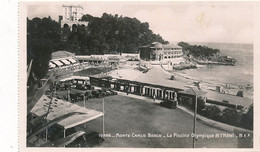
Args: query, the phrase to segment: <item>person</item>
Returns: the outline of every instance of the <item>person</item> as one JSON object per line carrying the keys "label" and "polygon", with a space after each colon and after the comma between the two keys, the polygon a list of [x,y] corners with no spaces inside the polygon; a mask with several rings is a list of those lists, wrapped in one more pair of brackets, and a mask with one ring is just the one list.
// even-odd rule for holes
{"label": "person", "polygon": [[126,86],[127,96],[129,93],[129,88],[130,87]]}
{"label": "person", "polygon": [[174,92],[174,101],[177,101],[177,94],[178,93]]}
{"label": "person", "polygon": [[153,101],[155,101],[156,97],[155,93],[153,96]]}

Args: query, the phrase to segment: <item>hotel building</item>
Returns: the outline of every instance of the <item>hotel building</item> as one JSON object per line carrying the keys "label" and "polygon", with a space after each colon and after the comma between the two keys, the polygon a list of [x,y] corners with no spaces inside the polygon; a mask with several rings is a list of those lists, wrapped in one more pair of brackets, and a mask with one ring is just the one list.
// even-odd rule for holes
{"label": "hotel building", "polygon": [[151,61],[156,61],[169,62],[173,62],[179,60],[180,58],[182,59],[183,54],[182,47],[172,44],[162,44],[158,42],[154,42],[148,45],[142,46],[140,49],[140,57],[142,60]]}

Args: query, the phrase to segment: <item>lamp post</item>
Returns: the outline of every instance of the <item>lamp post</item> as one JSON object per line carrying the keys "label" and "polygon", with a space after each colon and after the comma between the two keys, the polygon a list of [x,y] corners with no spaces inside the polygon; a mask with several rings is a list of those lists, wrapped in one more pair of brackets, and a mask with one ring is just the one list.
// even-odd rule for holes
{"label": "lamp post", "polygon": [[103,134],[105,134],[105,126],[104,122],[105,116],[104,103],[104,98],[102,103],[103,107]]}
{"label": "lamp post", "polygon": [[[195,102],[194,115],[194,120],[193,129],[193,133],[195,136],[196,132],[196,122],[197,108],[197,94],[193,89],[192,87],[192,89],[195,94]],[[195,137],[194,135],[193,137],[193,148],[195,148],[195,139],[196,141]]]}
{"label": "lamp post", "polygon": [[[83,96],[84,108],[86,108],[86,105],[85,100],[86,102],[85,96],[86,95],[82,94]],[[84,128],[86,128],[86,123],[84,123]]]}
{"label": "lamp post", "polygon": [[83,104],[84,108],[86,107],[85,104],[86,106],[85,100],[86,102],[85,95],[83,94],[80,95],[83,97]]}

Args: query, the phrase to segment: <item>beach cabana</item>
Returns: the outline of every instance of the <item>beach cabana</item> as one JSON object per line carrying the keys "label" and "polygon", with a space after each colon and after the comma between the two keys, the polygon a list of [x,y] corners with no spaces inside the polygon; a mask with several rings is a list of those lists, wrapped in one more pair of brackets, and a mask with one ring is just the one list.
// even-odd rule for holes
{"label": "beach cabana", "polygon": [[59,67],[63,66],[63,62],[62,64],[59,60],[51,60],[50,62],[54,64],[58,67]]}

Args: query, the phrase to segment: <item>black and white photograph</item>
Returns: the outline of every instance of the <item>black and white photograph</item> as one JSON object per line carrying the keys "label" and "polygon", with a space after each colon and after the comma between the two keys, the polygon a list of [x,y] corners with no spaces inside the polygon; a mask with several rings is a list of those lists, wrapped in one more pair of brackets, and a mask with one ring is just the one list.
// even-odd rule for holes
{"label": "black and white photograph", "polygon": [[19,144],[27,148],[53,147],[74,148],[88,148],[92,149],[101,148],[162,148],[167,149],[186,148],[190,149],[209,148],[245,148],[254,149],[254,73],[254,29],[255,3],[251,2],[201,1],[192,1],[188,2],[174,1],[70,1],[63,2],[53,1],[41,2],[20,2],[20,12],[26,12],[21,16],[25,24],[20,23],[19,28],[24,30],[21,43],[24,47],[21,51],[25,58],[24,83],[25,99],[18,102],[24,106],[25,115],[19,120],[24,126],[18,131],[26,136],[20,136],[24,142]]}

